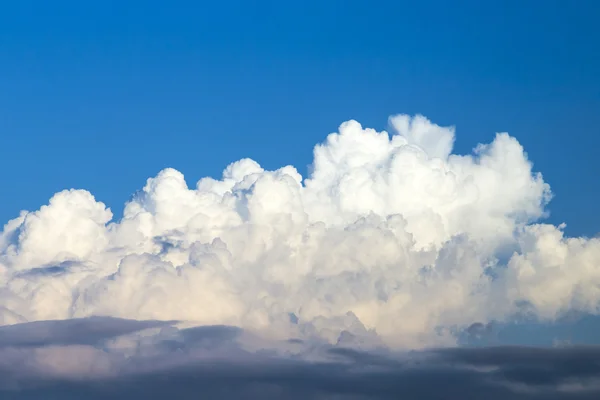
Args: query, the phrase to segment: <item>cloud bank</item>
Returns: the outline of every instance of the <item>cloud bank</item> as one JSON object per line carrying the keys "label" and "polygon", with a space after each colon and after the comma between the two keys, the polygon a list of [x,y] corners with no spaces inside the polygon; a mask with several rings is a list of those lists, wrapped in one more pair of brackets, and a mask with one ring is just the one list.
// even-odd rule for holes
{"label": "cloud bank", "polygon": [[600,297],[600,239],[564,237],[563,227],[540,223],[551,196],[550,187],[533,167],[520,143],[506,133],[497,134],[489,144],[478,145],[470,155],[451,154],[456,130],[436,125],[422,116],[397,115],[390,118],[390,133],[364,128],[356,121],[347,121],[315,148],[311,175],[304,179],[292,165],[269,172],[249,158],[228,165],[221,179],[203,178],[191,189],[180,172],[167,168],[151,179],[125,206],[122,220],[112,222],[112,212],[86,190],[66,190],[54,195],[46,206],[7,222],[0,236],[0,325],[98,316],[145,320],[178,320],[181,327],[229,325],[271,340],[305,340],[327,344],[409,349],[456,344],[457,333],[477,324],[506,320],[524,314],[551,321],[573,310],[597,314]]}
{"label": "cloud bank", "polygon": [[[597,399],[600,395],[600,347],[531,348],[519,347],[500,347],[480,349],[450,348],[411,352],[367,351],[295,341],[277,349],[247,350],[261,340],[238,328],[223,326],[208,326],[179,329],[167,323],[106,318],[91,318],[65,321],[51,321],[19,324],[0,328],[0,398],[17,400],[38,398],[49,399],[198,399],[341,399],[345,400],[388,399],[513,399],[522,400]],[[45,340],[28,341],[20,339],[18,333],[29,336],[31,331],[44,331]],[[79,339],[94,330],[99,331],[84,343]]]}

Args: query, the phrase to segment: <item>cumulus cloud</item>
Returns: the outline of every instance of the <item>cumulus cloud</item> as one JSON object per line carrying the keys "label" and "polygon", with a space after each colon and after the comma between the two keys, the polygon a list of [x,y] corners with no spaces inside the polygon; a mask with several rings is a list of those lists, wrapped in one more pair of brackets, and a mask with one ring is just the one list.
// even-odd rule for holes
{"label": "cumulus cloud", "polygon": [[561,227],[540,223],[552,194],[541,174],[534,171],[520,142],[505,133],[497,134],[489,144],[480,144],[468,155],[451,154],[456,132],[453,127],[441,127],[420,116],[397,115],[390,118],[390,133],[362,127],[357,121],[347,121],[315,148],[311,175],[304,179],[292,165],[268,172],[253,160],[244,159],[227,166],[221,179],[203,178],[191,189],[180,172],[169,168],[158,173],[126,204],[121,221],[113,221],[111,211],[86,190],[68,190],[55,194],[47,205],[9,221],[0,235],[0,324],[100,316],[148,320],[177,320],[188,326],[231,325],[273,340],[304,340],[369,347],[415,348],[455,344],[458,332],[474,325],[505,320],[524,312],[549,321],[573,310],[597,313],[600,297],[600,239],[565,238]]}

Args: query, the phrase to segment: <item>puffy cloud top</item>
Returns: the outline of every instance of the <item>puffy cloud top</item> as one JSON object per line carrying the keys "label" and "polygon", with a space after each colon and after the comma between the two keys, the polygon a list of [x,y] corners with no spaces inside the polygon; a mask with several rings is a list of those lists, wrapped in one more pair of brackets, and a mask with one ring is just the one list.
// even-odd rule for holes
{"label": "puffy cloud top", "polygon": [[409,348],[453,343],[456,332],[473,324],[506,319],[524,310],[550,320],[572,309],[596,312],[600,301],[600,245],[598,239],[564,238],[561,227],[536,223],[544,214],[552,193],[540,174],[534,172],[519,141],[505,133],[497,134],[492,143],[477,146],[471,155],[451,155],[455,134],[454,128],[437,126],[422,116],[397,115],[390,118],[391,133],[364,128],[356,121],[347,121],[315,148],[312,174],[305,180],[292,165],[268,172],[253,160],[244,159],[227,166],[221,179],[203,178],[190,190],[180,172],[167,168],[154,177],[126,204],[122,219],[111,223],[112,213],[85,190],[62,191],[36,212],[25,212],[6,224],[0,236],[0,324],[98,315],[137,319],[181,320],[191,325],[228,324],[278,338],[316,338],[333,343],[351,338]]}

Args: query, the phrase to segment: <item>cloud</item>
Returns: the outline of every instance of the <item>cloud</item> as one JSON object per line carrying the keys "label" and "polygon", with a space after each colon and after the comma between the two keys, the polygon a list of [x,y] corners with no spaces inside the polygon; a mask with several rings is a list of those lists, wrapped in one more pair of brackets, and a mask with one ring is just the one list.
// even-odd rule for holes
{"label": "cloud", "polygon": [[104,317],[91,317],[84,319],[73,319],[61,321],[41,321],[0,327],[0,348],[9,347],[39,346],[85,344],[93,345],[105,340],[146,329],[172,325],[176,322],[154,321],[141,321]]}
{"label": "cloud", "polygon": [[409,349],[455,344],[459,333],[474,325],[507,320],[523,314],[550,321],[572,311],[597,313],[600,295],[600,239],[563,237],[563,227],[540,223],[552,194],[540,173],[535,172],[521,144],[506,133],[497,134],[489,144],[481,144],[469,155],[451,154],[456,129],[436,125],[423,116],[391,116],[389,133],[362,127],[357,121],[347,121],[315,148],[311,175],[304,179],[292,165],[268,172],[253,160],[243,159],[227,166],[221,179],[205,178],[189,189],[181,172],[167,168],[148,180],[125,206],[122,220],[112,221],[112,212],[88,191],[70,189],[55,194],[45,206],[9,221],[0,235],[0,324],[101,316],[141,320],[181,320],[189,327],[212,325],[234,326],[270,340],[314,341],[366,349],[382,346]]}
{"label": "cloud", "polygon": [[[256,399],[431,399],[454,398],[487,399],[593,399],[600,395],[600,347],[532,348],[528,347],[452,348],[405,352],[391,352],[383,349],[366,351],[343,347],[305,343],[281,344],[263,342],[259,350],[251,350],[252,341],[242,329],[225,326],[211,326],[181,329],[171,326],[154,329],[151,324],[141,331],[124,333],[123,339],[107,334],[112,339],[82,346],[77,334],[70,336],[71,342],[62,333],[73,325],[68,321],[56,321],[48,331],[48,343],[33,346],[29,343],[0,348],[0,396],[4,399],[55,398],[66,399],[86,398],[93,399],[170,398],[191,399],[196,397],[227,399],[241,398]],[[103,330],[107,320],[90,318],[78,321],[81,335],[96,328]],[[13,331],[26,334],[36,328],[30,324],[13,325]],[[110,323],[121,327],[144,326],[135,321],[115,320]],[[290,348],[301,345],[299,351],[290,354]]]}

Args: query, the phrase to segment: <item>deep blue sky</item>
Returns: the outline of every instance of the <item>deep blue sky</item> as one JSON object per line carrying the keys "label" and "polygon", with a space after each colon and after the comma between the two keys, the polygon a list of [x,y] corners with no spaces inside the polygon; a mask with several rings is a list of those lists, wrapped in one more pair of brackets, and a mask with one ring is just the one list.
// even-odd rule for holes
{"label": "deep blue sky", "polygon": [[0,12],[0,224],[17,215],[20,209],[37,209],[57,191],[72,187],[88,189],[120,215],[122,204],[154,174],[167,165],[182,170],[191,184],[204,175],[218,176],[227,163],[249,156],[269,169],[292,163],[304,174],[312,156],[312,147],[350,117],[377,129],[386,128],[387,116],[396,113],[422,113],[437,123],[457,125],[457,151],[466,153],[479,142],[489,142],[496,131],[508,131],[520,140],[556,195],[550,206],[552,223],[567,222],[568,233],[592,235],[599,231],[600,121],[600,1],[564,1],[289,1],[21,1],[2,2]]}

